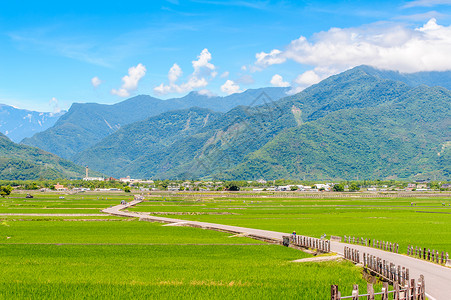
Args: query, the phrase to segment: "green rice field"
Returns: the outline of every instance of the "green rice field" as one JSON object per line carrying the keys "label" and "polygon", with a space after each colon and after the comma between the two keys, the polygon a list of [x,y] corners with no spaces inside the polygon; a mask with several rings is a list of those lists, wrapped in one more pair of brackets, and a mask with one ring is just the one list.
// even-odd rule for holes
{"label": "green rice field", "polygon": [[[346,261],[312,262],[297,263],[292,261],[312,256],[298,250],[225,233],[195,228],[172,226],[106,215],[98,216],[101,209],[117,204],[122,200],[130,201],[130,194],[102,194],[65,195],[61,200],[58,194],[38,194],[32,199],[25,199],[23,195],[13,194],[11,198],[0,198],[0,270],[0,299],[127,299],[131,298],[142,299],[276,299],[280,298],[325,299],[330,298],[330,284],[338,284],[343,295],[351,295],[352,284],[359,284],[362,293],[367,287],[362,275],[362,269]],[[224,195],[165,195],[149,195],[146,201],[128,210],[146,212],[157,215],[288,232],[295,230],[300,234],[318,236],[324,233],[335,235],[349,234],[396,241],[403,245],[411,239],[421,240],[425,246],[451,251],[451,207],[447,206],[451,199],[444,198],[415,198],[416,206],[411,206],[412,198],[335,198],[331,199],[252,197],[228,197]],[[86,214],[82,216],[70,216],[70,214]],[[375,290],[381,290],[378,283]]]}
{"label": "green rice field", "polygon": [[359,198],[355,196],[343,198],[326,198],[320,199],[302,198],[302,194],[298,197],[283,198],[261,197],[256,198],[236,197],[187,197],[183,195],[170,197],[164,196],[156,197],[128,210],[133,211],[148,212],[155,215],[169,214],[164,216],[191,220],[202,221],[284,232],[290,233],[294,230],[299,234],[318,237],[324,234],[341,236],[348,235],[399,243],[402,251],[406,252],[407,245],[411,244],[438,250],[451,252],[451,199],[447,197],[435,197],[425,196],[413,198]]}

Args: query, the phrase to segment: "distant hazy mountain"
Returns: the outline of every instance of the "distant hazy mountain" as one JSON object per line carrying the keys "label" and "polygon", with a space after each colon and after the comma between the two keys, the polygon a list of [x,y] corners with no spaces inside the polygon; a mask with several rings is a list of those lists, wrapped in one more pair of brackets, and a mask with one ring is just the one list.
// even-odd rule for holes
{"label": "distant hazy mountain", "polygon": [[24,138],[33,136],[34,134],[45,130],[54,125],[58,118],[66,112],[64,111],[57,113],[39,112],[16,108],[8,105],[0,104],[0,132],[8,136],[12,141],[19,142]]}
{"label": "distant hazy mountain", "polygon": [[181,98],[162,100],[145,95],[137,96],[113,105],[108,105],[92,103],[74,103],[67,113],[58,120],[54,126],[29,138],[24,139],[22,143],[40,148],[58,155],[64,158],[72,158],[78,153],[90,147],[125,125],[151,117],[171,110],[198,107],[207,108],[215,111],[224,112],[229,110],[238,105],[248,105],[253,106],[262,104],[264,101],[271,102],[286,96],[287,88],[274,88],[251,89],[244,92],[224,97],[211,97],[193,92]]}
{"label": "distant hazy mountain", "polygon": [[417,87],[400,82],[386,79],[365,67],[358,67],[343,73],[333,76],[297,94],[277,101],[254,107],[239,106],[225,113],[216,113],[196,108],[169,112],[124,127],[76,157],[77,162],[87,164],[103,172],[116,176],[190,179],[195,178],[246,179],[265,178],[269,179],[282,178],[316,179],[437,178],[449,179],[451,175],[451,108],[451,92],[443,88]]}
{"label": "distant hazy mountain", "polygon": [[432,87],[439,86],[451,90],[451,71],[436,71],[428,72],[406,73],[401,73],[398,71],[381,70],[368,66],[361,66],[356,68],[358,68],[364,71],[368,74],[396,81],[400,81],[412,86],[426,85]]}
{"label": "distant hazy mountain", "polygon": [[[0,133],[0,179],[5,180],[23,180],[50,179],[67,178],[80,179],[84,177],[85,171],[84,167],[78,166],[71,162],[37,148],[24,145],[17,144],[13,142],[6,136]],[[94,176],[100,174],[93,171]]]}

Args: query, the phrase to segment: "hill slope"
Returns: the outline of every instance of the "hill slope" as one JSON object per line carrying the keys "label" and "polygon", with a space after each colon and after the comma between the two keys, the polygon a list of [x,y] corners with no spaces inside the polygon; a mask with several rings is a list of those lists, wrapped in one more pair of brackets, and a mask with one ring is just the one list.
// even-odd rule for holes
{"label": "hill slope", "polygon": [[260,149],[247,157],[244,162],[228,172],[229,178],[261,178],[340,179],[414,178],[442,178],[449,179],[451,175],[451,113],[451,92],[442,88],[428,88],[423,86],[414,89],[399,98],[372,108],[356,108],[337,111],[321,119],[286,130]]}
{"label": "hill slope", "polygon": [[0,104],[0,132],[4,134],[15,142],[19,142],[26,137],[30,137],[36,133],[46,130],[55,124],[59,117],[63,115],[65,111],[57,113],[39,112],[16,108],[8,105]]}
{"label": "hill slope", "polygon": [[[441,177],[449,176],[449,146],[449,114],[450,92],[444,89],[423,87],[414,88],[405,84],[369,74],[362,68],[357,68],[329,78],[296,95],[255,107],[238,107],[226,113],[214,113],[196,109],[166,113],[125,127],[76,157],[76,162],[85,163],[111,175],[118,176],[169,178],[197,178],[204,177],[227,178],[272,178],[341,179],[394,177],[403,178],[430,174]],[[195,115],[193,125],[188,127],[190,115]],[[441,156],[432,155],[443,148]],[[204,123],[207,113],[212,117]]]}
{"label": "hill slope", "polygon": [[40,148],[68,159],[73,157],[78,153],[92,146],[121,127],[171,110],[188,108],[196,106],[224,112],[229,110],[238,105],[253,105],[262,104],[262,99],[257,97],[263,93],[272,99],[278,99],[286,95],[287,88],[265,88],[261,89],[251,90],[225,97],[210,97],[193,92],[184,97],[166,100],[162,100],[145,95],[137,96],[113,105],[107,105],[92,103],[81,104],[75,102],[67,113],[58,120],[54,126],[45,131],[23,140],[22,143]]}
{"label": "hill slope", "polygon": [[6,136],[0,133],[0,179],[5,180],[34,180],[42,178],[45,179],[55,179],[62,178],[79,179],[83,177],[85,170],[84,168],[50,153],[44,151],[40,149],[24,145],[17,144],[13,142]]}

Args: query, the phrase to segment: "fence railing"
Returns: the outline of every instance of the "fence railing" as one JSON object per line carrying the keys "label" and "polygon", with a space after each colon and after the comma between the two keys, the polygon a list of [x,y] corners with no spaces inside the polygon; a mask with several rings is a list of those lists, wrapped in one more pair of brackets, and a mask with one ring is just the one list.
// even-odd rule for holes
{"label": "fence railing", "polygon": [[426,260],[438,263],[439,264],[446,264],[449,259],[449,255],[447,251],[446,253],[442,250],[441,254],[433,248],[432,250],[416,246],[414,247],[410,245],[407,248],[407,255]]}
{"label": "fence railing", "polygon": [[353,244],[357,244],[375,248],[395,253],[399,253],[399,244],[386,241],[380,241],[375,239],[371,239],[360,237],[353,237],[344,235],[344,242]]}
{"label": "fence railing", "polygon": [[351,299],[356,300],[360,298],[364,298],[370,300],[374,300],[377,298],[383,300],[389,300],[389,294],[393,294],[391,299],[398,300],[425,300],[425,289],[424,276],[420,274],[420,277],[417,284],[416,284],[414,279],[412,279],[404,286],[400,286],[396,281],[393,285],[393,290],[390,291],[389,288],[388,283],[384,282],[382,287],[381,292],[374,292],[373,284],[369,283],[367,285],[367,294],[360,294],[358,285],[354,285],[353,288],[352,295],[348,296],[343,296],[342,297],[337,285],[331,285],[331,300]]}
{"label": "fence railing", "polygon": [[[393,299],[402,300],[425,300],[425,288],[423,275],[421,275],[417,285],[415,284],[415,280],[409,278],[409,269],[382,259],[379,257],[365,253],[362,254],[364,270],[378,276],[387,281],[384,285],[380,293],[375,293],[372,285],[368,283],[367,294],[359,295],[358,286],[355,285],[351,296],[341,297],[340,293],[337,285],[331,285],[331,299],[355,299],[357,300],[361,297],[374,300],[376,295],[380,295],[380,299],[388,299],[388,294],[393,293]],[[359,250],[348,247],[344,247],[344,258],[355,263],[361,263]],[[389,291],[388,286],[388,282],[393,283],[393,291]]]}
{"label": "fence railing", "polygon": [[326,253],[330,252],[330,241],[306,236],[299,235],[295,236],[292,235],[288,236],[283,236],[283,243],[285,246],[292,245],[300,247],[309,248],[315,249],[321,252],[325,252]]}
{"label": "fence railing", "polygon": [[344,258],[351,261],[355,263],[360,263],[360,254],[359,250],[353,249],[348,247],[344,247]]}

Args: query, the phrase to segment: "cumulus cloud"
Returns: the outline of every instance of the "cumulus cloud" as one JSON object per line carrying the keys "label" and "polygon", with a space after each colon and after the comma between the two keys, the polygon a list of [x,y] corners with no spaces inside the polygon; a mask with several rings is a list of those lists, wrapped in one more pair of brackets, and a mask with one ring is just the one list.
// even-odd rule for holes
{"label": "cumulus cloud", "polygon": [[275,74],[272,78],[270,82],[273,86],[280,87],[286,87],[290,86],[290,83],[288,82],[283,81],[283,77],[281,75],[277,74]]}
{"label": "cumulus cloud", "polygon": [[229,71],[225,71],[227,72],[223,72],[220,76],[220,78],[225,78],[229,76]]}
{"label": "cumulus cloud", "polygon": [[92,78],[91,81],[92,84],[94,88],[96,88],[103,82],[96,76]]}
{"label": "cumulus cloud", "polygon": [[206,87],[211,79],[216,77],[217,73],[216,68],[210,61],[212,58],[211,54],[207,49],[203,49],[199,56],[198,55],[197,60],[192,61],[193,73],[189,76],[187,81],[183,83],[177,84],[177,82],[180,78],[182,74],[181,68],[176,64],[172,66],[168,73],[169,84],[162,83],[158,86],[154,88],[154,92],[158,94],[162,95],[170,93],[185,93],[193,90],[198,88],[202,88]]}
{"label": "cumulus cloud", "polygon": [[[408,73],[423,71],[440,71],[451,70],[451,26],[444,26],[437,24],[436,19],[432,18],[420,28],[410,28],[397,24],[384,24],[380,23],[354,28],[333,28],[328,31],[315,34],[311,41],[302,36],[289,44],[284,51],[274,49],[268,53],[262,52],[256,54],[255,66],[263,68],[276,64],[280,64],[290,60],[306,66],[311,66],[315,74],[320,78],[331,75],[362,64],[373,66],[382,69],[396,70],[401,72]],[[303,75],[302,83],[315,82],[317,78],[311,73]]]}
{"label": "cumulus cloud", "polygon": [[240,87],[238,84],[231,80],[227,80],[221,87],[221,91],[229,95],[232,94],[236,93],[241,92]]}
{"label": "cumulus cloud", "polygon": [[128,75],[124,76],[122,79],[123,84],[122,85],[120,89],[113,89],[112,88],[111,93],[117,95],[121,97],[126,97],[130,96],[130,92],[136,90],[138,86],[138,84],[141,78],[145,76],[146,72],[146,67],[140,63],[137,66],[129,68],[128,71]]}

